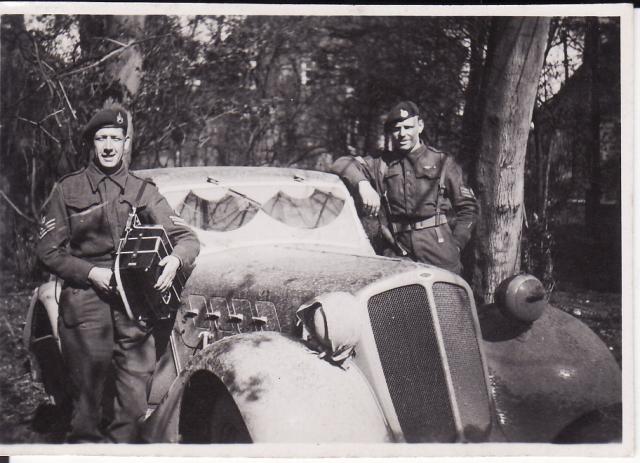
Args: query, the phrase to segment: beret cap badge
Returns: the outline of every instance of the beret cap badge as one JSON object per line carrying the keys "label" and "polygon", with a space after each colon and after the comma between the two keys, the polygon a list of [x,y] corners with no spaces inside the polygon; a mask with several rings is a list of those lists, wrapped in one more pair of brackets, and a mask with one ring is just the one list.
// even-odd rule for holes
{"label": "beret cap badge", "polygon": [[91,140],[96,131],[104,127],[114,127],[123,129],[125,136],[127,132],[128,119],[126,111],[120,108],[113,108],[109,109],[104,109],[100,110],[93,116],[85,127],[84,132],[84,136],[86,140]]}
{"label": "beret cap badge", "polygon": [[388,113],[386,119],[385,124],[385,128],[387,129],[391,128],[393,124],[407,119],[415,116],[419,116],[419,110],[416,104],[411,101],[402,101],[394,106]]}

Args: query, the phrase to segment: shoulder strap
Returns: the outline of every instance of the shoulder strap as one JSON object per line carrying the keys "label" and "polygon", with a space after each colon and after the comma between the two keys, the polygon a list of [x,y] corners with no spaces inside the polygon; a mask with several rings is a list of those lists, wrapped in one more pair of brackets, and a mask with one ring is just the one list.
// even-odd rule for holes
{"label": "shoulder strap", "polygon": [[141,186],[135,199],[136,208],[137,207],[139,206],[139,203],[142,197],[147,185],[147,181],[143,180]]}
{"label": "shoulder strap", "polygon": [[441,152],[441,161],[442,159],[439,181],[439,193],[443,193],[446,188],[445,181],[446,170],[448,166],[449,162],[449,157]]}
{"label": "shoulder strap", "polygon": [[439,228],[441,221],[441,210],[440,206],[441,202],[441,199],[444,195],[446,189],[445,180],[446,170],[448,166],[449,157],[442,153],[441,154],[441,165],[437,196],[436,197],[435,217],[436,227],[436,232],[438,239],[439,244],[444,241],[440,233]]}
{"label": "shoulder strap", "polygon": [[137,210],[140,204],[140,201],[147,186],[147,182],[143,180],[142,184],[139,189],[130,213],[124,233],[126,234],[131,227],[140,225],[140,220],[138,216]]}

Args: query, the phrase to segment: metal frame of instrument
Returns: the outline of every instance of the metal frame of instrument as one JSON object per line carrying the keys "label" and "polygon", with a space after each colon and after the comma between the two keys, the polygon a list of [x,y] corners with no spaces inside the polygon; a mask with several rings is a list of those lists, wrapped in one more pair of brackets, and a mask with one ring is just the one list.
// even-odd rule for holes
{"label": "metal frame of instrument", "polygon": [[[114,273],[118,291],[122,299],[126,313],[133,320],[138,322],[152,318],[161,319],[170,317],[171,313],[177,309],[183,287],[186,282],[183,272],[179,269],[170,288],[155,298],[153,292],[157,292],[153,286],[136,288],[138,292],[142,290],[143,307],[139,307],[131,302],[132,296],[127,294],[128,286],[125,282],[126,276],[122,274],[136,272],[143,274],[150,271],[155,280],[158,267],[157,262],[173,252],[173,247],[163,226],[141,224],[135,207],[130,214],[117,250],[114,266]],[[152,254],[158,258],[154,265],[149,264],[145,267],[136,259],[143,254]],[[143,241],[149,241],[143,245]],[[127,260],[126,264],[123,260]]]}

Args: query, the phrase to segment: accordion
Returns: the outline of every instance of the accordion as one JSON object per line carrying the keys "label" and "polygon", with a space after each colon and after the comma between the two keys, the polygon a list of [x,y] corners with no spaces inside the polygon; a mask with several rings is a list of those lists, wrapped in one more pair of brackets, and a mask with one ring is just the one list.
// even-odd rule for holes
{"label": "accordion", "polygon": [[178,270],[170,288],[163,294],[153,287],[164,269],[158,265],[163,258],[172,253],[173,247],[163,226],[159,225],[141,225],[135,210],[130,215],[122,237],[119,242],[114,265],[114,273],[118,291],[122,299],[125,310],[128,316],[135,321],[143,321],[169,318],[173,312],[177,310],[182,290],[186,282],[186,278],[182,268]]}

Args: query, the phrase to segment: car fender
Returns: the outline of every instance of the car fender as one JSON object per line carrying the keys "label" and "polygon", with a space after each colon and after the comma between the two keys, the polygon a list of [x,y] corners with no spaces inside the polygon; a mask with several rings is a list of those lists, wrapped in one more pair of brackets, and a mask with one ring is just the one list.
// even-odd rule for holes
{"label": "car fender", "polygon": [[[178,442],[185,423],[180,423],[181,402],[189,392],[189,380],[197,373],[207,372],[222,382],[235,401],[253,441],[260,442],[389,442],[393,439],[380,408],[364,376],[352,361],[344,369],[319,358],[317,353],[307,348],[300,340],[275,332],[254,332],[225,338],[210,345],[193,358],[174,382],[162,402],[145,423],[143,434],[148,442]],[[201,417],[182,417],[196,424]]]}
{"label": "car fender", "polygon": [[59,309],[58,301],[60,296],[61,286],[56,280],[51,280],[41,285],[35,289],[31,298],[25,321],[25,326],[23,332],[23,341],[25,346],[29,346],[33,329],[33,321],[35,314],[37,303],[41,303],[45,310],[51,327],[54,338],[59,342],[57,321]]}
{"label": "car fender", "polygon": [[549,305],[542,316],[530,325],[518,324],[507,318],[495,307],[485,309],[481,317],[484,351],[488,365],[490,384],[494,398],[499,423],[509,441],[528,442],[550,442],[568,425],[585,414],[621,402],[621,372],[613,356],[607,347],[594,332],[576,318]]}

